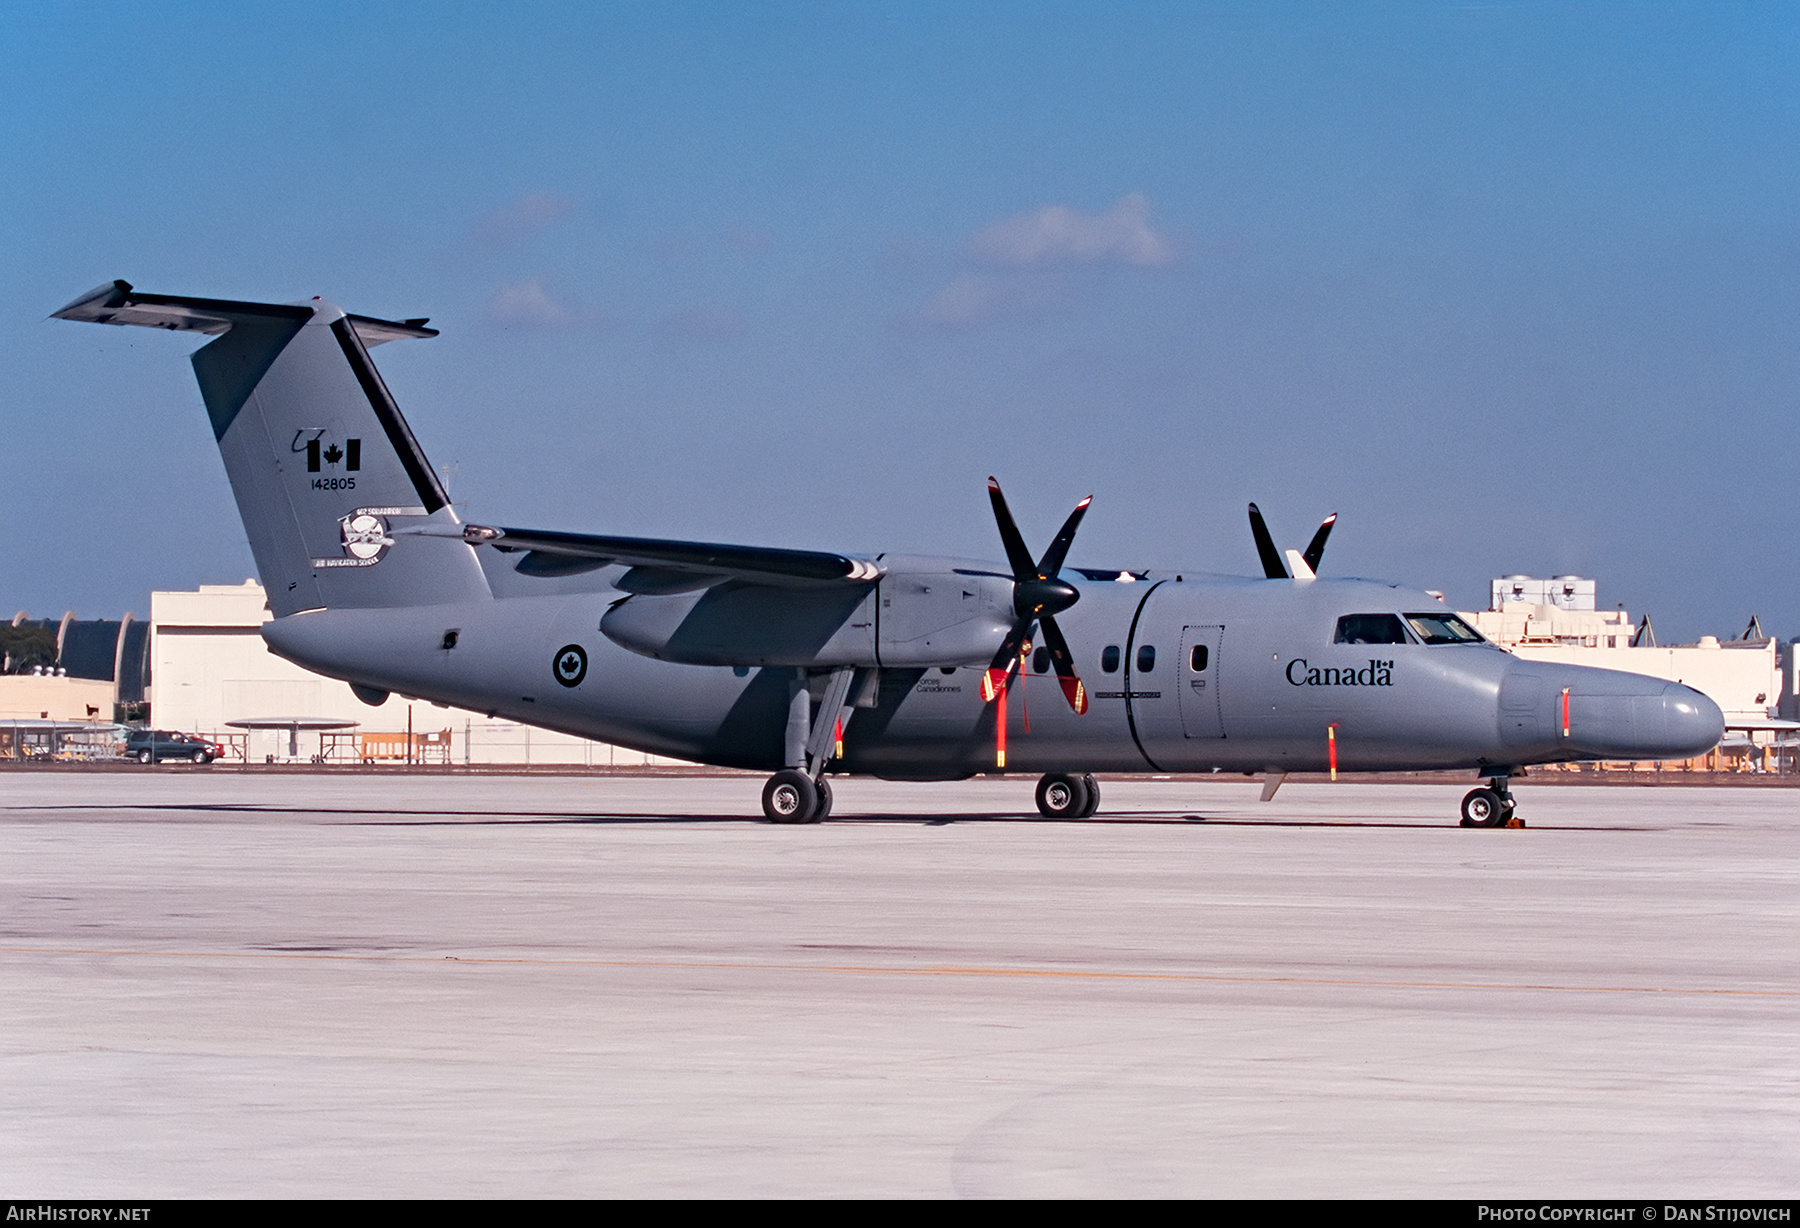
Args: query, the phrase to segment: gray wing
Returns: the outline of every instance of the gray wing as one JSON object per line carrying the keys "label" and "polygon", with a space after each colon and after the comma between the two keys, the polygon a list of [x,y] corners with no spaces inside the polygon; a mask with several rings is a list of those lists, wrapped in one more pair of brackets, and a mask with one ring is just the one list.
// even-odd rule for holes
{"label": "gray wing", "polygon": [[777,586],[821,586],[870,583],[882,574],[882,567],[873,560],[830,553],[750,546],[468,525],[461,528],[464,541],[507,551],[527,551],[517,568],[524,574],[555,575],[616,564],[630,568],[615,584],[624,591],[642,593],[670,593],[705,588],[731,580]]}

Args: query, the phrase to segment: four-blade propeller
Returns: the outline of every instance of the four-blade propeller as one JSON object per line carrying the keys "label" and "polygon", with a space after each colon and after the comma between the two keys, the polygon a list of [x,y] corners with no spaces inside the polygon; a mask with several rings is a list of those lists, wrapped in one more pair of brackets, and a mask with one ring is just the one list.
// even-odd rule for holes
{"label": "four-blade propeller", "polygon": [[1077,528],[1092,501],[1092,495],[1079,502],[1040,559],[1034,564],[995,478],[990,476],[988,485],[998,527],[1013,575],[1015,622],[983,676],[983,697],[988,700],[1003,696],[1013,671],[1021,667],[1021,649],[1035,624],[1039,627],[1065,699],[1078,715],[1087,710],[1086,690],[1076,673],[1067,643],[1054,618],[1079,600],[1079,591],[1059,576]]}
{"label": "four-blade propeller", "polygon": [[1276,547],[1262,515],[1255,503],[1249,503],[1248,511],[1253,537],[1267,579],[1311,579],[1315,577],[1328,538],[1338,516],[1335,512],[1325,518],[1304,552],[1287,551],[1286,561]]}
{"label": "four-blade propeller", "polygon": [[1013,672],[1022,668],[1029,635],[1034,625],[1040,628],[1063,695],[1076,715],[1085,714],[1088,703],[1086,691],[1076,672],[1068,645],[1054,617],[1079,601],[1079,591],[1059,576],[1077,528],[1093,498],[1081,499],[1041,558],[1034,563],[994,477],[989,477],[989,493],[1014,583],[1013,600],[1016,619],[982,678],[983,700],[996,703],[995,740],[996,767],[1006,768],[1007,688]]}

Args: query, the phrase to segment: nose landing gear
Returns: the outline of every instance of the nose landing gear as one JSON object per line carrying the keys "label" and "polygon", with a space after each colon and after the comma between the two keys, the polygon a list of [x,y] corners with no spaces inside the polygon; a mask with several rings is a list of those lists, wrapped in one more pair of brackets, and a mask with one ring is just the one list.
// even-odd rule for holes
{"label": "nose landing gear", "polygon": [[1471,790],[1463,799],[1461,805],[1461,827],[1493,827],[1524,828],[1526,823],[1515,814],[1516,801],[1508,789],[1508,774],[1497,774],[1489,779],[1487,787]]}
{"label": "nose landing gear", "polygon": [[1099,785],[1091,774],[1075,775],[1052,773],[1041,777],[1036,789],[1036,805],[1045,818],[1060,819],[1078,819],[1090,817],[1097,811],[1100,799]]}

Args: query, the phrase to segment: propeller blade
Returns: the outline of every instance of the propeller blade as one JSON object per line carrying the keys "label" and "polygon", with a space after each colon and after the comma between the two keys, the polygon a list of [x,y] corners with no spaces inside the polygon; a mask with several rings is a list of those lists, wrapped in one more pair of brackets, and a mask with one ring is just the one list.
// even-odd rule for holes
{"label": "propeller blade", "polygon": [[1036,572],[1030,555],[1007,505],[996,478],[991,475],[988,480],[988,489],[999,531],[1015,581],[1020,582],[1035,578]]}
{"label": "propeller blade", "polygon": [[1078,715],[1085,715],[1088,704],[1085,688],[1075,671],[1067,642],[1053,617],[1045,617],[1040,620],[1039,627],[1064,696],[1072,710]]}
{"label": "propeller blade", "polygon": [[984,702],[990,702],[1004,693],[1012,672],[1018,668],[1021,645],[1031,626],[1031,619],[1017,621],[1004,639],[989,668],[984,672],[982,682],[982,695]]}
{"label": "propeller blade", "polygon": [[1301,556],[1309,567],[1316,575],[1327,540],[1339,515],[1335,512],[1326,517]]}
{"label": "propeller blade", "polygon": [[1092,500],[1091,494],[1079,502],[1071,513],[1036,567],[1035,573],[1039,579],[1054,580],[1060,572],[1076,531]]}
{"label": "propeller blade", "polygon": [[1262,516],[1255,503],[1249,503],[1249,517],[1253,535],[1266,578],[1271,579],[1286,579],[1290,577],[1280,553],[1275,546]]}

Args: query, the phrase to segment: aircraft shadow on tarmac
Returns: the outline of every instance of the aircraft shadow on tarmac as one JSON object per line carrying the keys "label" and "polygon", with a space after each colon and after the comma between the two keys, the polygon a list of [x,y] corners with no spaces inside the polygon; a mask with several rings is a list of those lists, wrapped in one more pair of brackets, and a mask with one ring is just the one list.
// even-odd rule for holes
{"label": "aircraft shadow on tarmac", "polygon": [[[107,812],[151,811],[171,813],[315,816],[326,820],[342,816],[364,826],[426,827],[435,826],[655,824],[706,824],[752,822],[770,826],[767,820],[747,820],[728,815],[630,814],[547,812],[449,811],[441,809],[404,810],[354,807],[304,808],[238,803],[195,804],[169,803],[142,803],[127,805],[80,805],[0,807],[4,810]],[[1159,826],[1209,824],[1214,826],[1299,828],[1303,827],[1442,830],[1442,824],[1375,818],[1248,817],[1241,815],[1206,815],[1168,811],[1145,811],[1110,815],[1102,819],[1047,818],[1026,812],[976,812],[947,815],[888,813],[844,814],[831,820],[836,825],[869,824],[936,826],[976,823],[1030,823],[1044,825]],[[1652,829],[1635,825],[1580,826],[1579,831],[1643,831]],[[1575,830],[1537,824],[1533,830]]]}

